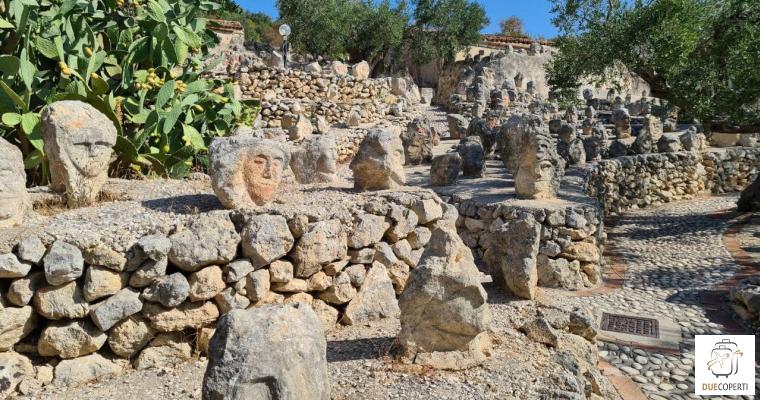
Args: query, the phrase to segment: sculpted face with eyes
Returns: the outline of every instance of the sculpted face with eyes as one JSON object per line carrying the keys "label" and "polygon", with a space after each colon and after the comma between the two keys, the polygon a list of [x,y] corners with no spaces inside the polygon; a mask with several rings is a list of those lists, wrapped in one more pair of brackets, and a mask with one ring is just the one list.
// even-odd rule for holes
{"label": "sculpted face with eyes", "polygon": [[535,116],[523,116],[523,123],[517,125],[521,128],[521,142],[517,162],[517,170],[514,175],[516,192],[518,197],[532,199],[544,199],[556,197],[565,168],[565,160],[558,154],[556,142],[551,136],[546,126],[539,123]]}
{"label": "sculpted face with eyes", "polygon": [[405,175],[403,167],[405,159],[403,144],[399,133],[386,129],[374,129],[364,138],[356,155],[349,166],[354,174],[354,185],[356,189],[365,190],[374,190],[393,189],[405,185]]}
{"label": "sculpted face with eyes", "polygon": [[210,164],[210,172],[214,191],[221,203],[228,208],[244,208],[264,205],[274,200],[278,192],[284,171],[288,165],[290,157],[290,153],[276,142],[271,140],[242,135],[215,139],[209,148]]}
{"label": "sculpted face with eyes", "polygon": [[51,187],[54,191],[65,192],[70,203],[87,204],[97,199],[100,190],[107,179],[107,173],[112,153],[112,147],[116,144],[117,134],[114,124],[103,114],[90,105],[79,101],[62,101],[48,105],[42,114],[44,147],[50,161],[51,177]]}
{"label": "sculpted face with eyes", "polygon": [[26,179],[23,162],[22,154],[19,149],[0,137],[0,228],[10,227],[20,223],[25,211],[29,209],[30,201],[25,187]]}

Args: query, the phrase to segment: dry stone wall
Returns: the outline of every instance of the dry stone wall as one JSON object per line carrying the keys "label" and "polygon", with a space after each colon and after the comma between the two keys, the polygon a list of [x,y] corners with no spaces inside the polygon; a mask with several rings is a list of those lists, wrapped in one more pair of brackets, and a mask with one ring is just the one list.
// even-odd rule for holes
{"label": "dry stone wall", "polygon": [[504,237],[503,232],[511,232],[504,227],[520,219],[522,214],[531,214],[541,226],[539,250],[535,260],[538,286],[576,290],[594,286],[600,282],[603,265],[602,256],[606,239],[600,206],[590,203],[570,203],[559,205],[546,202],[542,205],[535,204],[527,205],[520,201],[484,202],[475,199],[461,199],[455,196],[446,199],[457,207],[459,214],[457,221],[457,230],[464,243],[470,248],[477,259],[488,267],[495,280],[501,279],[500,258],[504,251],[511,251],[515,249],[502,249],[506,243],[517,241],[518,238]]}
{"label": "dry stone wall", "polygon": [[[312,306],[326,330],[338,323],[358,324],[385,317],[398,317],[397,298],[437,228],[453,233],[458,211],[429,190],[382,192],[359,195],[333,190],[331,197],[304,203],[266,206],[259,209],[201,212],[167,230],[163,228],[127,244],[75,240],[78,233],[28,235],[13,246],[12,252],[0,255],[0,355],[10,351],[56,360],[55,380],[62,385],[76,383],[78,377],[69,372],[71,358],[83,366],[93,363],[115,369],[115,365],[97,354],[108,348],[118,357],[133,359],[137,368],[162,366],[189,359],[194,348],[205,352],[217,318],[231,310],[275,303],[300,303]],[[124,216],[124,229],[130,230],[132,217]]]}
{"label": "dry stone wall", "polygon": [[723,148],[697,152],[654,153],[622,157],[600,161],[591,168],[586,187],[589,194],[597,199],[602,206],[606,215],[620,213],[627,210],[647,207],[678,200],[689,199],[702,194],[712,193],[716,194],[743,190],[756,177],[760,163],[760,148]]}
{"label": "dry stone wall", "polygon": [[374,122],[384,116],[388,106],[388,101],[395,103],[390,95],[391,91],[389,79],[359,79],[351,75],[338,75],[328,71],[310,72],[298,69],[283,70],[258,65],[247,72],[240,72],[237,77],[244,97],[249,97],[262,99],[262,117],[269,127],[280,127],[283,115],[293,112],[290,105],[297,101],[307,115],[322,115],[329,123],[346,122],[351,111],[356,108],[361,114],[361,122]]}

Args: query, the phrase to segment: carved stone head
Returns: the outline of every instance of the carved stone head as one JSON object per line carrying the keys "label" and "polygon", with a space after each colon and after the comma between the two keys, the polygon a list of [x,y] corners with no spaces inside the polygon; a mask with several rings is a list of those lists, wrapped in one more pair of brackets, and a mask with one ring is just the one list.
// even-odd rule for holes
{"label": "carved stone head", "polygon": [[403,146],[399,133],[388,129],[373,129],[363,140],[356,155],[350,165],[354,175],[354,185],[356,189],[365,190],[379,190],[396,188],[405,185],[405,175],[403,167],[405,158]]}
{"label": "carved stone head", "polygon": [[521,198],[538,199],[555,198],[564,174],[565,162],[557,152],[557,144],[550,134],[546,126],[540,123],[540,118],[536,116],[523,117],[533,123],[524,123],[517,126],[521,128],[521,142],[517,164],[517,170],[514,176],[516,194]]}
{"label": "carved stone head", "polygon": [[297,181],[304,184],[333,182],[337,180],[336,172],[337,170],[337,146],[334,136],[330,135],[315,135],[303,141],[297,149],[293,150],[290,165]]}
{"label": "carved stone head", "polygon": [[279,189],[284,171],[288,165],[290,157],[290,153],[278,143],[272,140],[241,136],[214,139],[209,149],[210,161],[210,172],[214,191],[222,204],[228,208],[241,208],[267,204],[274,199]]}
{"label": "carved stone head", "polygon": [[24,169],[22,154],[20,150],[10,143],[0,137],[0,228],[10,227],[19,224],[23,217],[24,212],[30,208],[30,201],[25,187],[26,181],[26,175]]}
{"label": "carved stone head", "polygon": [[79,101],[62,101],[51,104],[42,111],[42,126],[45,151],[50,162],[51,180],[51,188],[55,191],[66,192],[68,200],[81,204],[86,204],[96,200],[102,186],[107,179],[107,172],[112,152],[112,147],[116,144],[117,134],[116,128],[108,117],[90,105]]}

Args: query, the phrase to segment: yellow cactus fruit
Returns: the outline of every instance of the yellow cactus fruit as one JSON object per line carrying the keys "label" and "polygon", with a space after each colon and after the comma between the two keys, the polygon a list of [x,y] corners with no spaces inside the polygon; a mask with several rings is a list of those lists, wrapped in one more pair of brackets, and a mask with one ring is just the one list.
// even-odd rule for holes
{"label": "yellow cactus fruit", "polygon": [[167,144],[162,147],[163,154],[164,153],[169,153],[171,149],[169,145]]}
{"label": "yellow cactus fruit", "polygon": [[68,76],[72,74],[73,70],[67,67],[68,68],[63,69],[62,71],[63,75],[64,75]]}
{"label": "yellow cactus fruit", "polygon": [[96,79],[100,77],[96,74],[98,73],[92,72],[90,75],[91,79]]}
{"label": "yellow cactus fruit", "polygon": [[63,70],[68,68],[67,64],[63,61],[59,61],[58,65],[61,70]]}
{"label": "yellow cactus fruit", "polygon": [[84,52],[87,57],[91,57],[93,54],[93,50],[89,47],[85,47],[84,50]]}
{"label": "yellow cactus fruit", "polygon": [[196,111],[201,112],[205,111],[204,110],[204,109],[201,105],[197,104],[196,103],[193,107]]}

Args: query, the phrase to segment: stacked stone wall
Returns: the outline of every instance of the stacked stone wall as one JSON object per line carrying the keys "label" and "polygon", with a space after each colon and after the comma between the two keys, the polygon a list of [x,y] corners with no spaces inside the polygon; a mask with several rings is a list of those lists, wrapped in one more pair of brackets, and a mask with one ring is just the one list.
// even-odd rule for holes
{"label": "stacked stone wall", "polygon": [[378,121],[385,116],[388,105],[387,101],[392,101],[390,82],[386,79],[358,79],[350,75],[338,75],[326,72],[308,72],[297,69],[284,70],[260,66],[248,72],[240,72],[237,78],[244,97],[262,99],[262,117],[269,127],[280,127],[283,115],[294,112],[291,108],[293,103],[298,102],[306,115],[321,115],[330,123],[346,122],[352,109],[358,109],[365,123]]}
{"label": "stacked stone wall", "polygon": [[457,221],[457,229],[465,244],[471,249],[478,260],[486,265],[496,280],[501,274],[496,250],[501,244],[496,242],[496,232],[501,230],[502,225],[510,223],[524,213],[532,214],[541,225],[541,238],[536,264],[538,275],[538,286],[560,288],[574,290],[595,286],[599,282],[603,262],[602,255],[606,238],[600,208],[593,205],[575,205],[564,207],[551,206],[541,207],[525,207],[508,202],[485,204],[480,203],[475,199],[459,201],[454,197],[448,200],[457,206],[460,215]]}
{"label": "stacked stone wall", "polygon": [[[299,206],[283,206],[252,210],[214,211],[202,213],[172,228],[140,238],[125,251],[103,243],[82,245],[73,237],[41,233],[24,237],[9,253],[0,255],[0,353],[11,351],[56,360],[98,356],[112,352],[119,358],[132,358],[137,368],[161,366],[190,358],[193,348],[204,352],[218,317],[232,309],[253,307],[273,303],[307,303],[315,309],[326,330],[338,323],[357,324],[384,317],[384,310],[398,310],[396,296],[400,294],[437,228],[453,231],[457,215],[456,208],[447,204],[432,192],[421,190],[352,197],[348,201],[326,207],[330,214]],[[68,384],[64,369],[54,373],[60,384]],[[67,368],[72,364],[59,362]]]}
{"label": "stacked stone wall", "polygon": [[754,179],[760,166],[760,148],[726,148],[724,149],[712,149],[702,152],[653,153],[603,160],[592,166],[586,185],[587,192],[598,200],[606,215],[617,214],[628,210],[654,206],[672,201],[690,199],[700,195],[711,193],[716,194],[741,191]]}

